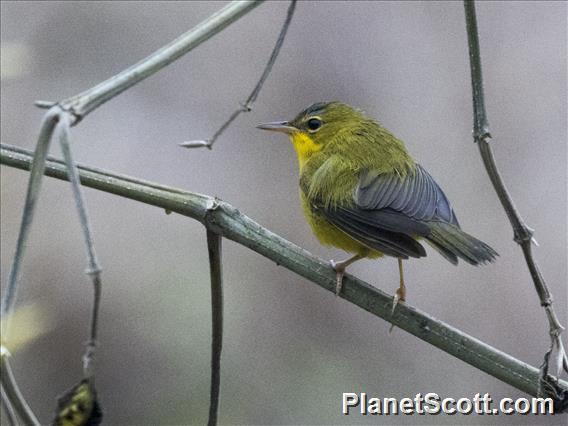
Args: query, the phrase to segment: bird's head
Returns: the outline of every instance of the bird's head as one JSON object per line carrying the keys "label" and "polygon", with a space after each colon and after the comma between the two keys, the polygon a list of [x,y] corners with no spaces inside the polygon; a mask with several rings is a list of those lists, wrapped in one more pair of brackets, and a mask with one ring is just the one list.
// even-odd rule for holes
{"label": "bird's head", "polygon": [[297,153],[301,168],[312,154],[321,150],[330,142],[343,133],[352,131],[369,120],[359,111],[348,105],[338,102],[321,102],[313,104],[299,113],[295,118],[289,121],[281,121],[262,124],[256,127],[264,130],[280,132],[288,134]]}

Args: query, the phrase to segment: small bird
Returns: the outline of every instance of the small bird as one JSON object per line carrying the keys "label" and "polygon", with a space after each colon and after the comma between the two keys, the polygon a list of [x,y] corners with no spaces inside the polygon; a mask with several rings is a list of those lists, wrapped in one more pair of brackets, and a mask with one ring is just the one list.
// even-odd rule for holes
{"label": "small bird", "polygon": [[259,129],[286,133],[294,146],[299,164],[300,197],[305,216],[315,235],[322,244],[336,247],[353,254],[350,258],[338,262],[331,260],[331,265],[336,272],[336,296],[341,292],[343,275],[348,266],[362,258],[376,259],[384,255],[398,258],[400,282],[393,301],[393,313],[398,302],[407,300],[402,265],[402,259],[425,257],[426,252],[420,241],[424,240],[455,266],[460,258],[473,265],[492,262],[499,254],[485,243],[462,231],[449,200],[430,174],[412,158],[401,141],[376,121],[367,116],[361,111],[341,102],[323,102],[313,104],[298,114],[293,120],[260,124]]}

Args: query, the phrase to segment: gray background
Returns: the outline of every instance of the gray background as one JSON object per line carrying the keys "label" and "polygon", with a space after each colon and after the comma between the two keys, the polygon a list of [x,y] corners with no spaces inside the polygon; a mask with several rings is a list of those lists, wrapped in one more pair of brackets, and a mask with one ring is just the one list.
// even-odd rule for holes
{"label": "gray background", "polygon": [[[338,99],[361,107],[402,138],[413,155],[433,174],[450,198],[465,229],[493,246],[501,255],[497,263],[486,267],[452,266],[430,249],[428,258],[406,262],[409,303],[532,365],[538,365],[548,344],[547,326],[519,247],[512,241],[512,231],[487,177],[471,137],[472,113],[463,6],[460,2],[301,2],[279,59],[252,113],[238,119],[212,150],[181,150],[177,142],[209,136],[251,90],[271,51],[287,7],[285,2],[268,2],[174,64],[100,108],[72,131],[74,154],[80,162],[222,198],[273,231],[324,258],[341,258],[344,253],[319,246],[303,219],[297,196],[297,161],[285,136],[255,130],[256,123],[289,118],[314,101]],[[366,313],[247,249],[227,241],[225,245],[226,330],[223,357],[220,421],[227,424],[435,424],[558,424],[565,417],[411,416],[377,418],[340,414],[341,392],[364,392],[377,397],[402,397],[429,392],[456,398],[487,392],[494,398],[525,396],[520,392],[400,330],[388,335],[389,324]],[[155,208],[86,189],[104,281],[97,382],[108,424],[204,424],[208,410],[210,331],[209,286],[204,230],[197,222]],[[566,4],[562,2],[479,3],[478,12],[487,102],[497,160],[514,199],[541,246],[534,251],[555,298],[560,321],[567,324],[566,176]],[[31,105],[35,99],[57,100],[73,95],[115,74],[181,34],[224,5],[220,2],[88,2],[2,2],[2,142],[33,148],[42,112]],[[19,301],[38,304],[51,313],[55,328],[15,354],[14,366],[24,392],[42,421],[51,419],[55,397],[80,378],[82,345],[86,339],[92,289],[84,275],[84,251],[68,184],[46,178],[24,265]],[[2,167],[2,284],[6,281],[15,242],[28,174]],[[399,282],[395,260],[361,261],[350,272],[391,293]]]}

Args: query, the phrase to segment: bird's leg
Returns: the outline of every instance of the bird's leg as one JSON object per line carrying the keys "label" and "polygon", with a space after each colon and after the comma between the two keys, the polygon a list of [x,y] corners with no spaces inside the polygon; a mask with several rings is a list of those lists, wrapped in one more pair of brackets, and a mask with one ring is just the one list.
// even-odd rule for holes
{"label": "bird's leg", "polygon": [[395,291],[395,295],[393,299],[393,303],[392,312],[393,313],[399,301],[404,302],[406,299],[406,288],[404,282],[404,278],[402,260],[401,258],[398,258],[399,273],[400,281],[399,288]]}
{"label": "bird's leg", "polygon": [[[395,309],[399,301],[405,302],[406,292],[406,288],[404,282],[403,268],[402,263],[402,259],[398,258],[399,273],[400,281],[399,288],[395,291],[395,295],[393,298],[393,305],[391,315],[394,314]],[[392,333],[395,326],[396,325],[392,324],[389,330],[389,334]]]}
{"label": "bird's leg", "polygon": [[329,260],[332,267],[336,272],[336,288],[335,293],[337,297],[340,293],[342,288],[343,276],[346,268],[350,265],[356,261],[364,257],[365,256],[361,254],[357,254],[343,261],[339,261]]}

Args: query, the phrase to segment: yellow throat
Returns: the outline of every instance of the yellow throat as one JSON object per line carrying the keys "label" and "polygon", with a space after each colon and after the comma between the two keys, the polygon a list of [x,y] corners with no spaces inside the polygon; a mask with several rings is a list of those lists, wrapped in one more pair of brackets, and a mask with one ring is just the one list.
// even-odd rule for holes
{"label": "yellow throat", "polygon": [[313,139],[306,133],[301,131],[297,131],[290,134],[290,139],[296,151],[299,164],[300,171],[302,170],[304,165],[308,161],[312,154],[316,153],[322,149],[322,145],[315,143]]}

